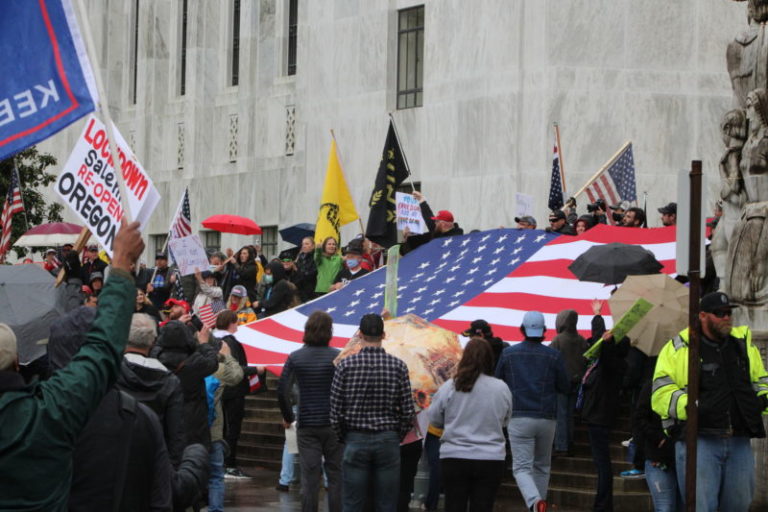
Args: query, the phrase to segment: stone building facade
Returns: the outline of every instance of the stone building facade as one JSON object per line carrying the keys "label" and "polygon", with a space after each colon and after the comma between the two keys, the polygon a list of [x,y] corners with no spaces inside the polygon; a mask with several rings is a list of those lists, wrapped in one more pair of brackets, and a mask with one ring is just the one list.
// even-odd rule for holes
{"label": "stone building facade", "polygon": [[[280,249],[274,228],[301,222],[315,222],[332,130],[336,135],[345,173],[364,222],[391,111],[414,177],[434,209],[450,209],[464,229],[514,226],[516,192],[534,196],[534,214],[544,226],[555,120],[560,125],[567,190],[573,193],[628,139],[634,143],[638,195],[647,190],[652,225],[660,225],[654,209],[676,198],[676,171],[689,167],[691,159],[703,159],[708,189],[717,188],[717,165],[723,148],[717,128],[721,115],[732,106],[732,93],[725,67],[724,47],[746,23],[743,6],[723,0],[471,0],[85,0],[113,119],[153,178],[164,199],[150,222],[148,234],[163,235],[185,186],[189,187],[194,227],[214,212],[246,215],[268,228],[263,238],[269,252]],[[78,123],[41,145],[64,162],[83,123]],[[210,245],[237,246],[251,241],[245,237],[202,233]],[[406,10],[421,7],[414,18],[403,21]],[[355,223],[342,232],[348,237],[361,230]],[[153,237],[148,247],[153,250],[160,240]]]}

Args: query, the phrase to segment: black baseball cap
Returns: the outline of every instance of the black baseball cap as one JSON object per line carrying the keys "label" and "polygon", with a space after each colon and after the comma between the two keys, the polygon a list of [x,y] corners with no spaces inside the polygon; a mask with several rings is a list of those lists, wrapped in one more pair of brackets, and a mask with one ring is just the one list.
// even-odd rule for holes
{"label": "black baseball cap", "polygon": [[729,298],[725,293],[719,292],[713,292],[705,295],[701,298],[700,305],[700,309],[702,312],[713,313],[722,309],[740,307],[736,304],[731,303]]}
{"label": "black baseball cap", "polygon": [[554,220],[562,219],[566,219],[566,217],[565,213],[561,210],[554,210],[556,211],[552,211],[549,215],[550,222]]}
{"label": "black baseball cap", "polygon": [[463,336],[471,337],[479,334],[482,335],[491,335],[492,331],[491,327],[488,322],[482,319],[479,319],[472,322],[471,323],[469,328],[462,333]]}
{"label": "black baseball cap", "polygon": [[362,334],[366,336],[381,336],[384,332],[384,325],[383,320],[379,314],[366,314],[361,319],[359,328]]}
{"label": "black baseball cap", "polygon": [[675,214],[676,216],[677,205],[675,202],[671,202],[666,205],[660,208],[658,208],[658,212],[662,214]]}

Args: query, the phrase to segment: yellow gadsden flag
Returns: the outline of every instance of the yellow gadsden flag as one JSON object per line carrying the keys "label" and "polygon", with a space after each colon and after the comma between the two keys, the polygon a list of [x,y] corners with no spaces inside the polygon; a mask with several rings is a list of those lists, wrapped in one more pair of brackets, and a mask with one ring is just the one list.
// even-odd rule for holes
{"label": "yellow gadsden flag", "polygon": [[340,227],[359,219],[355,206],[344,176],[338,157],[335,139],[332,139],[328,160],[327,170],[315,232],[315,242],[319,245],[328,237],[334,237],[340,245]]}

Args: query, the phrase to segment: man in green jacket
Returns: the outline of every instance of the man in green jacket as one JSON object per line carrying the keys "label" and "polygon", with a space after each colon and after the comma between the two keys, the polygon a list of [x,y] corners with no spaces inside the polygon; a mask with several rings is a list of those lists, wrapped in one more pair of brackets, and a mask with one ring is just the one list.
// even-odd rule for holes
{"label": "man in green jacket", "polygon": [[15,335],[6,325],[0,325],[0,510],[35,511],[40,510],[53,511],[66,510],[72,475],[72,456],[74,447],[80,433],[108,390],[114,385],[123,356],[134,308],[136,291],[130,268],[145,248],[136,222],[128,224],[124,221],[114,241],[112,267],[109,278],[100,295],[98,312],[84,343],[70,363],[45,382],[26,384],[18,372],[18,360]]}
{"label": "man in green jacket", "polygon": [[[720,292],[713,292],[702,297],[700,304],[701,339],[700,348],[701,362],[699,384],[697,448],[698,456],[696,510],[703,511],[747,512],[755,490],[754,456],[750,444],[750,438],[762,438],[766,436],[761,415],[768,413],[768,378],[758,348],[751,342],[751,332],[747,326],[734,327],[731,320],[732,310],[736,305],[731,303],[727,295]],[[652,409],[661,417],[664,428],[668,430],[675,426],[684,430],[688,416],[688,354],[689,332],[686,328],[666,344],[660,353],[655,368],[651,400]],[[684,489],[686,448],[683,437],[675,444],[677,478],[680,489]]]}

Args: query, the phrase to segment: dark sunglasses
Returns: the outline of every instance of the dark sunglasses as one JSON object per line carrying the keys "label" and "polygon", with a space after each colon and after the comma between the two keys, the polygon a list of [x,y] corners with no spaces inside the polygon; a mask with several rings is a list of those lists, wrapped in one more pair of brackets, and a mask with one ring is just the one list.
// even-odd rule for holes
{"label": "dark sunglasses", "polygon": [[727,316],[730,317],[732,316],[732,310],[730,309],[722,309],[710,313],[718,318],[723,318]]}

